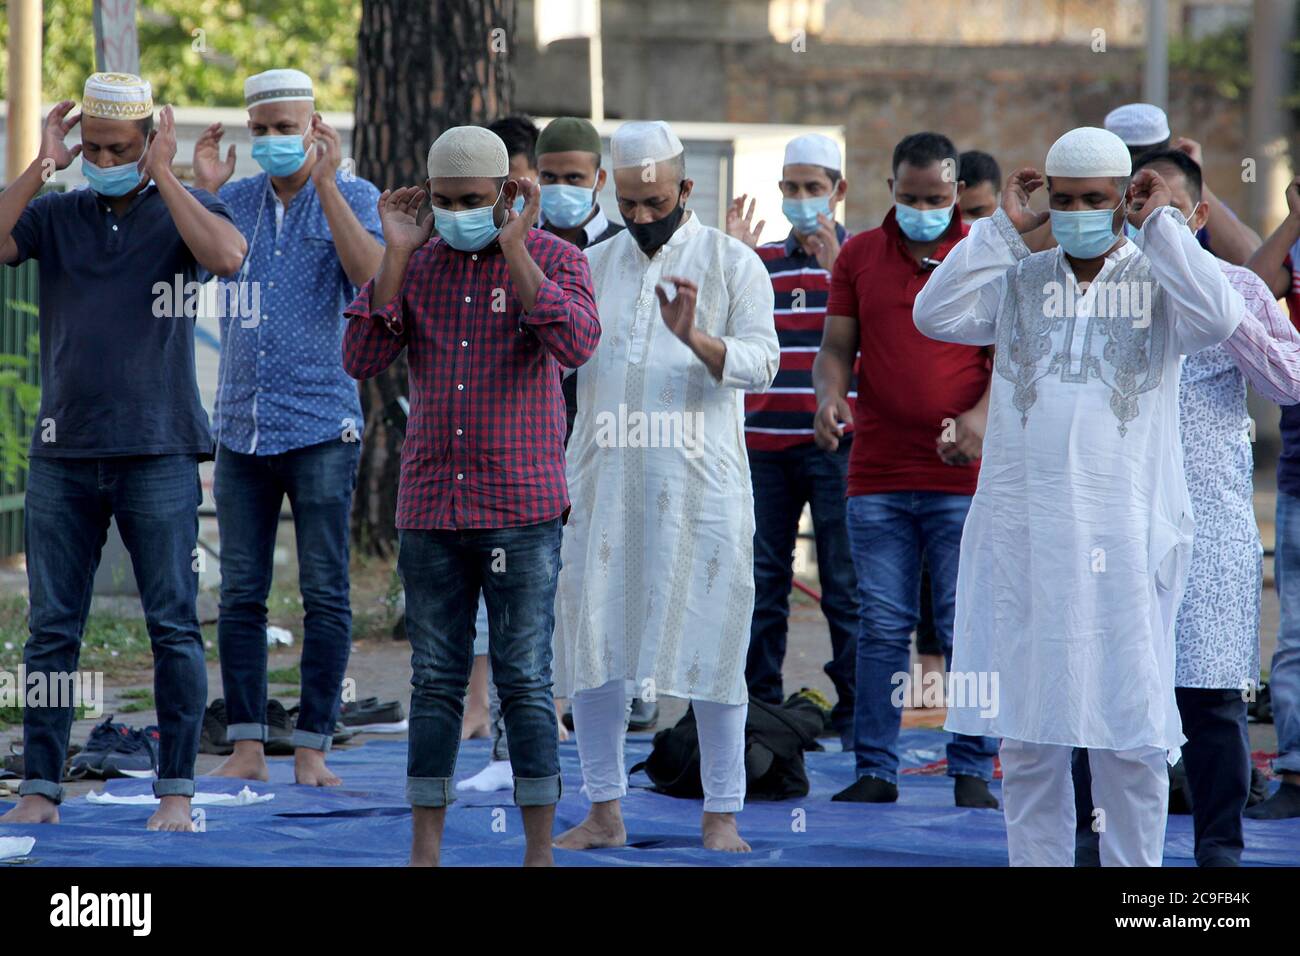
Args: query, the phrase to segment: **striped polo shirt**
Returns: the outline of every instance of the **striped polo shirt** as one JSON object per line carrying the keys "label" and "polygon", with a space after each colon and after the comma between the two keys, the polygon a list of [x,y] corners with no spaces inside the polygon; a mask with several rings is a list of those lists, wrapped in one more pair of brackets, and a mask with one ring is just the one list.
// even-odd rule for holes
{"label": "striped polo shirt", "polygon": [[[831,274],[821,267],[815,256],[805,253],[792,229],[786,240],[759,245],[756,250],[771,276],[775,301],[774,318],[781,351],[780,367],[771,388],[762,394],[745,394],[745,427],[747,447],[752,451],[780,451],[813,443],[813,421],[817,406],[812,379],[812,366],[821,342]],[[849,234],[837,222],[837,236],[842,246]],[[850,391],[849,402],[855,401],[856,391]],[[852,382],[857,383],[856,361]]]}

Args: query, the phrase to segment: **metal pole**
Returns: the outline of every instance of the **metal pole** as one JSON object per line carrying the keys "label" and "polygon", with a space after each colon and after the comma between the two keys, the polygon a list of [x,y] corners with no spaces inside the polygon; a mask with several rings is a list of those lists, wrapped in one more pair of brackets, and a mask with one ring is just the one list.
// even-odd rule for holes
{"label": "metal pole", "polygon": [[1293,34],[1296,12],[1296,0],[1255,0],[1249,50],[1252,78],[1248,118],[1247,155],[1255,160],[1254,183],[1247,182],[1249,195],[1248,220],[1261,234],[1266,234],[1286,215],[1285,190],[1291,176],[1287,145],[1290,130],[1289,113],[1281,105],[1286,91],[1290,89],[1291,58],[1288,47]]}
{"label": "metal pole", "polygon": [[5,182],[12,182],[38,154],[41,125],[42,0],[8,0],[9,57],[7,74],[8,92],[7,137],[5,161]]}
{"label": "metal pole", "polygon": [[1168,59],[1167,0],[1148,0],[1146,24],[1146,59],[1144,69],[1144,101],[1167,110],[1168,90]]}
{"label": "metal pole", "polygon": [[598,123],[604,120],[603,61],[602,41],[600,21],[600,0],[596,0],[595,4],[593,28],[589,43],[590,88],[591,118],[593,123]]}

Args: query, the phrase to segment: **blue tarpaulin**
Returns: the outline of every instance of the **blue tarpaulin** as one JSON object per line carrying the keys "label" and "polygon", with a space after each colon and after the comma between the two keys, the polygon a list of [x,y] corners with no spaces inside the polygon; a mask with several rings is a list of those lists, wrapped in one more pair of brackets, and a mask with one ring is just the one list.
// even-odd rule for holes
{"label": "blue tarpaulin", "polygon": [[[700,803],[651,793],[644,775],[635,775],[623,809],[629,835],[627,848],[581,852],[555,851],[558,865],[641,866],[1006,866],[1007,852],[1002,812],[954,808],[950,778],[929,772],[944,755],[945,735],[937,730],[904,730],[900,742],[903,764],[899,802],[889,805],[834,803],[829,798],[854,780],[852,754],[809,753],[807,761],[812,790],[805,798],[780,802],[748,802],[740,826],[755,852],[742,855],[712,853],[699,847]],[[345,783],[335,788],[302,787],[292,784],[292,758],[272,759],[269,784],[205,777],[196,784],[201,792],[236,793],[246,786],[259,793],[274,793],[274,800],[249,806],[204,808],[205,833],[147,833],[151,806],[91,805],[83,796],[65,801],[59,826],[4,826],[0,836],[34,835],[33,863],[46,866],[391,866],[406,863],[411,832],[410,810],[404,795],[406,741],[384,739],[331,753],[329,763]],[[442,860],[445,866],[517,866],[525,848],[521,823],[508,790],[492,794],[461,795],[448,813]],[[1246,865],[1300,865],[1300,821],[1246,821]],[[578,823],[586,813],[576,746],[571,740],[560,745],[564,795],[557,811],[557,832]],[[1165,865],[1193,866],[1191,817],[1176,814],[1168,820]],[[489,741],[476,739],[462,745],[456,779],[475,774],[488,761]],[[149,780],[115,780],[104,785],[111,794],[150,793]],[[650,735],[634,735],[627,743],[628,766],[648,754]]]}

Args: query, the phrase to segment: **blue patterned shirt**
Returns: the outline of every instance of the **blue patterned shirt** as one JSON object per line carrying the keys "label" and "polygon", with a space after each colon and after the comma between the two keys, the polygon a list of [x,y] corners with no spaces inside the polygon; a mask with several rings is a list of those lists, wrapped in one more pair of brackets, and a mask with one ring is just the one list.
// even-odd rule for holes
{"label": "blue patterned shirt", "polygon": [[[309,178],[284,211],[277,229],[277,198],[266,173],[227,184],[220,191],[250,249],[238,279],[219,281],[217,301],[222,344],[213,432],[221,445],[244,454],[274,455],[361,432],[362,416],[356,384],[342,366],[343,310],[356,296],[336,252],[330,228],[313,183]],[[338,187],[361,224],[382,243],[382,230],[377,211],[378,189],[368,181],[335,174]]]}

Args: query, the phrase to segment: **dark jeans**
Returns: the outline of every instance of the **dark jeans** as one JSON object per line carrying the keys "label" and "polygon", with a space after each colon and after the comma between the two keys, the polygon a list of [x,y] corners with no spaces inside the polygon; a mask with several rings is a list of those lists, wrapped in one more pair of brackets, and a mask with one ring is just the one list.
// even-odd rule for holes
{"label": "dark jeans", "polygon": [[[903,710],[895,704],[895,691],[909,671],[912,634],[919,620],[921,562],[924,556],[930,575],[935,627],[944,648],[947,668],[951,667],[956,585],[961,536],[972,496],[936,492],[902,492],[852,496],[847,501],[848,528],[857,575],[861,609],[861,627],[858,638],[854,743],[857,777],[871,776],[896,784],[899,760],[897,746]],[[974,776],[991,782],[998,738],[954,734],[947,748],[948,776]]]}
{"label": "dark jeans", "polygon": [[846,479],[850,442],[842,442],[839,451],[830,454],[813,445],[777,452],[749,451],[755,510],[754,573],[756,591],[745,677],[751,694],[768,703],[779,704],[783,701],[782,667],[786,651],[790,592],[798,525],[805,503],[810,507],[814,529],[818,571],[822,592],[821,608],[830,630],[831,659],[824,667],[838,694],[832,713],[834,728],[845,735],[851,734],[853,719],[856,640],[858,612],[857,588],[846,526],[845,509]]}
{"label": "dark jeans", "polygon": [[[1247,721],[1247,704],[1240,689],[1175,688],[1186,743],[1181,750],[1195,835],[1194,854],[1198,866],[1239,866],[1244,844],[1242,817],[1250,792],[1251,766]],[[1091,817],[1091,780],[1085,750],[1076,749],[1073,767],[1076,795],[1076,809],[1080,821]],[[1076,866],[1098,866],[1098,834],[1081,822],[1076,829]]]}
{"label": "dark jeans", "polygon": [[351,648],[351,610],[349,596],[349,517],[361,443],[335,440],[275,455],[245,455],[223,447],[219,450],[214,485],[221,545],[221,594],[218,632],[222,678],[230,740],[267,740],[267,599],[272,584],[273,557],[282,501],[287,495],[293,515],[299,570],[299,586],[305,613],[302,647],[300,709],[291,744],[328,752],[340,706],[341,688]]}
{"label": "dark jeans", "polygon": [[555,595],[560,563],[561,522],[558,518],[536,525],[503,529],[452,531],[400,530],[399,573],[406,592],[406,627],[412,647],[412,691],[409,732],[407,796],[413,806],[444,807],[452,802],[452,783],[473,656],[474,623],[481,589],[490,619],[489,654],[493,679],[499,692],[515,786],[515,803],[520,807],[557,804],[561,791],[558,752],[558,726],[553,702],[551,669]]}
{"label": "dark jeans", "polygon": [[[196,613],[198,508],[201,498],[197,461],[191,454],[90,459],[31,457],[25,503],[25,541],[30,599],[30,636],[24,648],[24,664],[29,680],[32,674],[71,674],[77,669],[83,631],[90,608],[94,578],[111,518],[115,518],[134,571],[154,655],[154,693],[159,721],[159,764],[153,788],[156,796],[194,795],[194,769],[207,690],[203,645]],[[72,701],[58,701],[65,706],[24,707],[24,777],[19,794],[40,794],[57,802],[63,798],[62,771],[74,715]]]}
{"label": "dark jeans", "polygon": [[931,583],[928,567],[923,561],[921,574],[919,619],[916,631],[916,650],[918,655],[943,655],[945,651],[935,626],[931,590]]}

